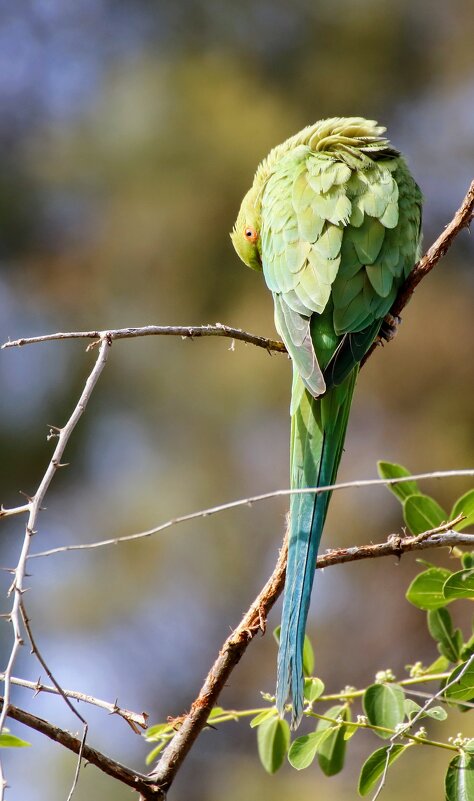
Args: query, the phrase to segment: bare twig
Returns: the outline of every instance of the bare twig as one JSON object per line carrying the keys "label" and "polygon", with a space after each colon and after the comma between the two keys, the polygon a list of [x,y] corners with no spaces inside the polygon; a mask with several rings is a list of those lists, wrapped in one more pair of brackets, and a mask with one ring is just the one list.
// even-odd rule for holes
{"label": "bare twig", "polygon": [[[0,716],[0,732],[2,731],[9,708],[12,670],[20,647],[23,643],[20,625],[20,610],[22,596],[25,590],[24,583],[27,559],[32,537],[36,532],[36,527],[40,510],[45,496],[51,482],[58,469],[62,466],[61,460],[67,443],[87,404],[96,383],[106,363],[110,342],[103,340],[94,367],[87,380],[78,402],[65,426],[59,431],[58,440],[51,459],[35,494],[28,504],[29,514],[22,546],[18,562],[14,572],[14,578],[9,592],[13,594],[13,601],[10,613],[10,619],[13,627],[14,639],[7,665],[4,672],[4,702]],[[0,799],[4,800],[5,781],[2,773],[2,785],[0,789]]]}
{"label": "bare twig", "polygon": [[213,325],[185,326],[162,326],[152,325],[141,327],[132,327],[103,331],[60,332],[36,337],[24,338],[5,342],[1,347],[3,349],[56,340],[73,339],[80,338],[97,340],[101,341],[107,338],[110,342],[116,339],[120,339],[150,336],[178,336],[184,339],[214,336],[230,338],[260,347],[270,352],[286,353],[286,348],[281,342],[256,335],[219,323]]}
{"label": "bare twig", "polygon": [[[31,690],[36,695],[42,693],[55,694],[63,694],[69,698],[95,706],[103,709],[111,715],[116,715],[122,717],[130,726],[134,732],[138,734],[147,728],[149,715],[146,713],[138,713],[119,707],[117,702],[113,703],[102,700],[78,691],[66,689],[62,688],[62,693],[54,686],[43,684],[39,679],[35,682],[12,676],[10,680],[12,684]],[[4,674],[0,672],[0,681],[4,681]]]}
{"label": "bare twig", "polygon": [[30,554],[28,559],[44,557],[69,551],[88,550],[146,538],[163,531],[173,526],[196,519],[208,517],[232,509],[244,506],[251,506],[255,503],[274,498],[298,494],[317,494],[352,488],[361,488],[373,486],[388,486],[408,481],[460,477],[474,477],[474,469],[464,469],[460,470],[438,471],[388,479],[371,479],[339,483],[318,488],[282,489],[237,500],[173,518],[153,528],[137,533],[90,543],[81,543],[59,547]]}
{"label": "bare twig", "polygon": [[48,677],[52,682],[56,691],[63,699],[68,707],[84,726],[87,731],[87,722],[78,711],[71,702],[63,689],[52,673],[44,658],[39,650],[32,632],[29,618],[27,614],[23,599],[20,602],[20,611],[22,619],[31,647],[31,653],[34,654],[45,671]]}
{"label": "bare twig", "polygon": [[[163,794],[150,777],[127,767],[89,746],[84,744],[83,753],[84,759],[115,779],[141,793],[143,798],[147,801],[159,801],[163,798]],[[65,730],[54,725],[49,722],[9,703],[8,713],[9,717],[41,733],[76,754],[80,753],[81,745],[81,739],[75,737]],[[0,697],[0,707],[4,707],[4,701]]]}
{"label": "bare twig", "polygon": [[3,507],[3,504],[0,508],[0,519],[20,514],[29,512],[30,507],[28,503],[23,505],[19,506],[8,509]]}
{"label": "bare twig", "polygon": [[83,731],[80,750],[78,754],[78,758],[71,788],[68,796],[67,801],[71,799],[78,782],[84,747],[86,742],[88,730],[88,723],[70,701],[59,683],[55,678],[47,663],[39,650],[32,632],[29,618],[27,614],[23,599],[21,597],[20,604],[20,611],[24,627],[28,637],[31,647],[31,653],[35,655],[55,687],[58,693],[63,699],[68,707],[83,725]]}

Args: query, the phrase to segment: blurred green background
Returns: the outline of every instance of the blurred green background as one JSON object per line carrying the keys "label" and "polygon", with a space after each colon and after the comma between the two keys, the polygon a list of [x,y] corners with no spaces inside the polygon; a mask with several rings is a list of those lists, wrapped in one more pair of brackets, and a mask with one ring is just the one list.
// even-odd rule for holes
{"label": "blurred green background", "polygon": [[[227,236],[256,166],[270,148],[309,123],[326,116],[362,115],[380,120],[406,157],[425,194],[424,240],[428,245],[452,216],[470,183],[474,153],[473,4],[463,0],[451,4],[420,0],[289,0],[217,3],[213,0],[65,0],[0,2],[0,340],[54,331],[156,324],[226,323],[274,337],[271,299],[260,276],[241,266]],[[187,512],[248,495],[287,486],[290,368],[285,358],[229,341],[151,338],[115,343],[98,387],[65,455],[70,466],[55,478],[34,544],[35,550],[129,534]],[[273,568],[283,531],[286,503],[279,499],[174,528],[145,541],[92,552],[63,554],[31,562],[27,604],[39,646],[61,684],[150,714],[151,723],[182,713],[191,703],[218,648]],[[474,422],[472,357],[474,276],[472,239],[464,231],[446,258],[415,294],[394,344],[374,356],[361,374],[339,479],[374,478],[377,458],[403,462],[414,472],[472,466]],[[405,556],[399,565],[392,559],[332,568],[317,576],[308,628],[317,645],[317,670],[329,690],[370,683],[376,670],[389,667],[400,677],[407,663],[436,656],[422,613],[404,602],[404,592],[416,569],[415,557]],[[65,423],[94,360],[81,342],[56,342],[0,353],[1,501],[8,507],[22,501],[18,491],[34,492],[49,458],[48,425]],[[269,778],[257,762],[255,732],[238,723],[203,733],[176,782],[172,798],[197,801],[323,798],[327,801],[356,797],[356,779],[363,757],[381,743],[369,734],[353,739],[345,772],[329,781],[314,767],[298,774],[287,766]],[[35,744],[33,750],[8,754],[9,801],[66,798],[76,761],[57,746],[13,723],[11,730]],[[400,508],[385,489],[374,488],[335,495],[325,533],[326,547],[381,540],[401,526]],[[258,706],[260,690],[274,689],[276,648],[270,634],[253,643],[222,695],[223,706]],[[394,801],[409,784],[412,798],[441,798],[445,756],[415,748],[391,774],[383,798]],[[82,706],[91,724],[89,743],[142,770],[148,746],[119,719]],[[60,700],[15,688],[13,701],[74,731],[79,724]],[[90,767],[84,770],[74,798],[122,801],[132,795]],[[19,518],[2,522],[1,565],[16,564],[24,524]],[[425,487],[447,505],[470,485],[453,480]],[[15,672],[34,681],[42,671],[25,648]],[[0,641],[3,664],[11,646],[11,627],[2,622]],[[9,573],[1,573],[1,595],[5,612]],[[279,621],[279,604],[269,620],[270,631]]]}

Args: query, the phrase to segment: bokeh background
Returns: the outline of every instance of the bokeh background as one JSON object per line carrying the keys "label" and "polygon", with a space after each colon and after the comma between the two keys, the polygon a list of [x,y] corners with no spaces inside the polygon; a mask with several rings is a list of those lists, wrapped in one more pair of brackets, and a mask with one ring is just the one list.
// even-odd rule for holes
{"label": "bokeh background", "polygon": [[[75,0],[0,2],[0,340],[54,331],[149,324],[196,324],[220,321],[273,337],[272,304],[261,277],[241,266],[227,236],[256,165],[271,147],[312,121],[330,115],[364,115],[387,124],[392,141],[404,152],[425,196],[424,240],[428,245],[451,217],[471,180],[474,153],[473,4],[467,0],[450,4],[421,0],[267,0],[219,3],[212,0]],[[193,341],[153,338],[115,343],[104,374],[65,454],[70,465],[53,480],[34,549],[131,534],[180,514],[287,485],[290,368],[287,359],[223,339]],[[286,503],[275,500],[173,528],[149,540],[91,552],[73,552],[31,562],[27,603],[38,644],[61,684],[149,713],[152,723],[187,710],[219,646],[273,567],[282,535]],[[406,311],[396,342],[375,355],[360,376],[340,479],[375,477],[377,458],[403,462],[414,472],[472,466],[474,421],[472,356],[474,282],[472,241],[464,231],[446,258],[420,287]],[[317,643],[317,671],[330,690],[370,683],[377,669],[390,667],[401,677],[406,663],[436,658],[422,614],[404,601],[404,592],[417,567],[414,556],[333,568],[317,578],[308,629]],[[65,423],[93,362],[82,342],[57,342],[0,353],[1,501],[8,507],[22,501],[18,491],[34,492],[49,458],[48,425]],[[254,730],[237,723],[203,733],[174,785],[174,800],[354,798],[360,762],[381,743],[369,734],[353,739],[345,772],[329,781],[314,767],[299,773],[285,766],[276,777],[266,776],[257,759]],[[6,754],[10,801],[65,799],[73,776],[75,757],[14,723],[10,729],[34,743],[32,750]],[[326,546],[381,540],[401,527],[400,507],[385,489],[343,492],[334,497],[325,535]],[[270,634],[254,642],[223,693],[222,705],[239,708],[259,705],[259,690],[273,691],[276,647]],[[392,773],[383,797],[393,801],[409,786],[413,798],[441,798],[446,757],[414,749]],[[89,743],[142,770],[149,746],[119,719],[82,706],[91,724]],[[14,702],[73,730],[79,725],[61,700],[16,688]],[[74,798],[122,801],[132,795],[91,767],[84,769]],[[22,536],[22,519],[2,521],[0,564],[15,565]],[[425,487],[448,505],[470,484],[453,480]],[[42,671],[25,647],[15,672],[34,681]],[[11,627],[3,621],[0,633],[2,664],[11,648]],[[3,612],[10,575],[1,573]],[[269,620],[270,631],[279,621],[279,604]],[[464,716],[459,726],[467,736],[470,724]]]}

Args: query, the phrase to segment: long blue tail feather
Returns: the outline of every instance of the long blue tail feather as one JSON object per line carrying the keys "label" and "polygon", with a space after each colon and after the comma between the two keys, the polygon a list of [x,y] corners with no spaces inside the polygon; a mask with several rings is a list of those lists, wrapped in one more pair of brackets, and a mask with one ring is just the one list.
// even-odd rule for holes
{"label": "long blue tail feather", "polygon": [[[279,713],[283,716],[288,697],[292,702],[292,728],[296,728],[301,720],[304,702],[303,651],[306,624],[318,550],[330,499],[330,492],[316,494],[304,493],[291,496],[289,549],[283,606],[278,662],[276,703]],[[357,371],[357,367],[341,386],[335,387],[317,400],[306,391],[292,417],[291,452],[291,488],[322,487],[334,484],[341,456]]]}

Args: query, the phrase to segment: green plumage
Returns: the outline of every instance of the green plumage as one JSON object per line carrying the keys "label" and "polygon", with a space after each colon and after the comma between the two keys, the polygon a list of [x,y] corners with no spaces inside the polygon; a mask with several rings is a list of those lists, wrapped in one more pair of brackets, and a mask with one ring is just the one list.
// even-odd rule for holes
{"label": "green plumage", "polygon": [[[276,327],[292,358],[294,375],[292,395],[291,486],[297,488],[334,484],[343,446],[351,400],[359,363],[379,331],[380,325],[419,254],[422,196],[402,157],[383,136],[384,129],[363,118],[334,118],[311,125],[272,150],[257,170],[253,185],[244,199],[231,237],[238,254],[247,265],[262,272],[274,298]],[[302,645],[318,547],[329,500],[329,493],[293,495],[291,504],[289,556],[283,610],[277,686],[277,704],[281,713],[289,695],[293,701],[292,722],[297,726],[303,707]]]}

